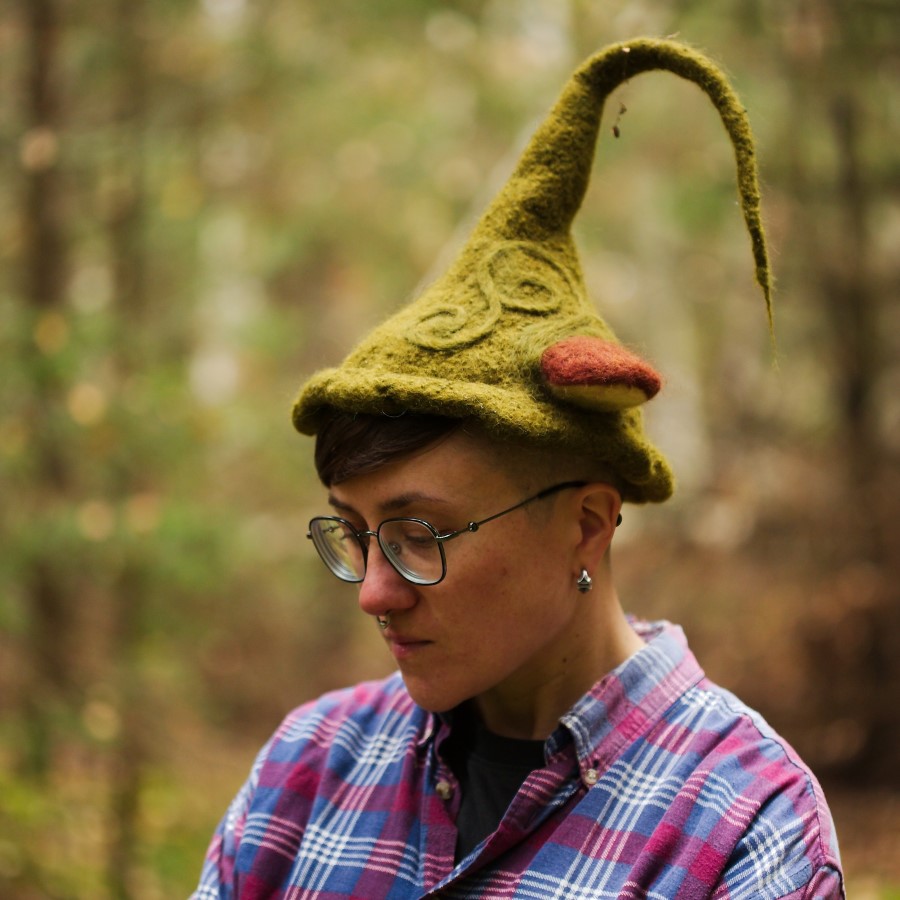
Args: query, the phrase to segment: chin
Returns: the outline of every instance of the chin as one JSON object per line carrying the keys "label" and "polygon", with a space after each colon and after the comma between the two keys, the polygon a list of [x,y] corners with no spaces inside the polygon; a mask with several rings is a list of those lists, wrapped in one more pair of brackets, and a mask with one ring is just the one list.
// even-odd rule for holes
{"label": "chin", "polygon": [[447,690],[446,687],[417,677],[410,677],[403,675],[405,685],[410,696],[417,705],[431,713],[446,713],[470,698],[471,695],[464,692],[455,692]]}

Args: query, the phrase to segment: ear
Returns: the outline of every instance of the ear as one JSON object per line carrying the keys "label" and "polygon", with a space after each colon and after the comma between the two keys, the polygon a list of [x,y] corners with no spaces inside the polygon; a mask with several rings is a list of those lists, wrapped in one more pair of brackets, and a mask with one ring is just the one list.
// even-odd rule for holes
{"label": "ear", "polygon": [[618,523],[622,502],[621,496],[616,488],[606,482],[591,482],[576,492],[576,499],[579,505],[578,514],[579,518],[580,540],[577,549],[581,565],[593,571],[606,554],[611,543]]}

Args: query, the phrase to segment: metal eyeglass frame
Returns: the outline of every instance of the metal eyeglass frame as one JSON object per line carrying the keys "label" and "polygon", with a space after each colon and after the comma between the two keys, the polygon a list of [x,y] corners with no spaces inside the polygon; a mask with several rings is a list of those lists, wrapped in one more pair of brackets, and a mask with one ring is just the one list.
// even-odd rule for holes
{"label": "metal eyeglass frame", "polygon": [[[483,525],[508,514],[520,508],[563,490],[585,486],[589,482],[583,481],[567,481],[549,487],[502,511],[478,521],[471,521],[462,529],[442,534],[428,521],[414,517],[395,517],[382,521],[376,530],[358,530],[349,522],[341,517],[331,516],[318,516],[311,520],[307,538],[312,540],[320,557],[330,571],[341,580],[350,583],[360,583],[364,580],[367,569],[368,555],[368,543],[364,538],[375,537],[385,558],[403,579],[420,586],[432,586],[443,581],[447,573],[446,559],[443,544],[464,534],[476,532]],[[441,575],[438,579],[413,578],[409,572],[404,572],[394,560],[390,548],[386,548],[381,537],[381,530],[384,525],[402,521],[412,522],[426,527],[431,533],[439,550],[441,562]],[[334,571],[319,549],[312,533],[313,524],[319,521],[327,521],[339,523],[347,528],[356,538],[362,551],[363,569],[362,577],[357,578],[346,578]]]}

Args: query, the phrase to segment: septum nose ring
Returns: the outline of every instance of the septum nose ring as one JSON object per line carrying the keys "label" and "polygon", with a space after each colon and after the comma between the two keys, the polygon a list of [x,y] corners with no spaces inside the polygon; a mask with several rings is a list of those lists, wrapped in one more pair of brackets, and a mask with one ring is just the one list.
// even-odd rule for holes
{"label": "septum nose ring", "polygon": [[390,622],[390,613],[383,616],[376,616],[376,620],[381,630],[385,630],[389,626]]}

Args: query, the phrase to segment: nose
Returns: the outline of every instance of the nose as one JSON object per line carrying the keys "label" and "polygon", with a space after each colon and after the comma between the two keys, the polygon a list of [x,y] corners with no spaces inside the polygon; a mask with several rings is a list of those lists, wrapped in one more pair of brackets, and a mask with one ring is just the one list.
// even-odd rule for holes
{"label": "nose", "polygon": [[415,586],[403,578],[386,559],[377,542],[373,540],[370,544],[364,581],[359,585],[358,602],[362,612],[372,616],[382,616],[415,606],[417,599]]}

